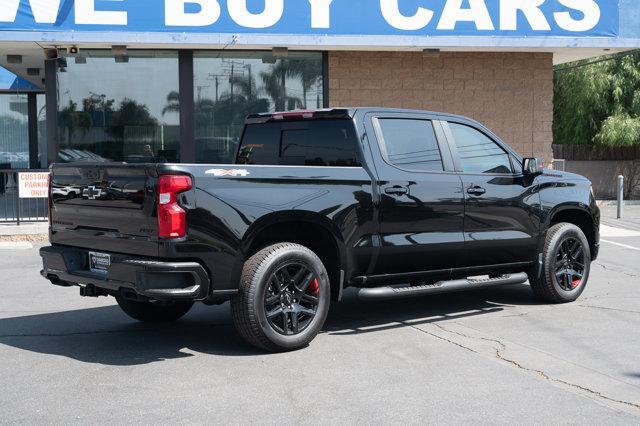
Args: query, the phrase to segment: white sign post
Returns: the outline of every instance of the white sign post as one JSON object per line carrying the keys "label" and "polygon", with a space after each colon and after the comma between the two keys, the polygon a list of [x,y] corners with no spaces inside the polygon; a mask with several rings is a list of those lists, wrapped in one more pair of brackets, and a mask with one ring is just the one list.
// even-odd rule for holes
{"label": "white sign post", "polygon": [[19,198],[48,198],[48,192],[49,172],[25,172],[23,173],[19,173]]}

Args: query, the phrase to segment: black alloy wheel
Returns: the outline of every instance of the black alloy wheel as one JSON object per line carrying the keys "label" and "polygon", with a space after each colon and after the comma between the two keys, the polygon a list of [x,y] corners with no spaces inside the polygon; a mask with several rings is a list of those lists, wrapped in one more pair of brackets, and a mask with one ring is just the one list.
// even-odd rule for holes
{"label": "black alloy wheel", "polygon": [[321,259],[309,248],[293,243],[283,242],[269,245],[251,256],[244,264],[240,280],[238,294],[231,298],[231,311],[235,328],[247,342],[259,348],[275,352],[295,350],[306,347],[318,334],[322,328],[327,316],[331,299],[331,288],[328,273]]}
{"label": "black alloy wheel", "polygon": [[559,223],[550,227],[546,234],[540,267],[532,268],[529,272],[529,280],[532,290],[539,299],[551,303],[568,303],[577,300],[586,288],[590,274],[591,254],[589,242],[582,230],[574,224],[568,223]]}
{"label": "black alloy wheel", "polygon": [[281,267],[272,274],[269,280],[269,285],[265,294],[265,310],[267,319],[271,327],[277,332],[284,335],[295,335],[305,330],[316,315],[318,307],[320,290],[318,280],[314,273],[304,263],[292,262]]}
{"label": "black alloy wheel", "polygon": [[566,291],[573,291],[582,285],[584,276],[585,268],[584,247],[579,239],[572,237],[568,237],[561,242],[556,253],[555,268],[555,275],[559,286]]}

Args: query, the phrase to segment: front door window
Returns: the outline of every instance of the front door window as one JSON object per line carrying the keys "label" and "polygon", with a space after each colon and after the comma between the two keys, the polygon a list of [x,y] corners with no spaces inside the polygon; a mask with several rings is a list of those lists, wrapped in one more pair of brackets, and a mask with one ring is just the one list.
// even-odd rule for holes
{"label": "front door window", "polygon": [[462,166],[463,172],[468,173],[488,173],[493,174],[508,173],[512,172],[509,156],[501,147],[488,137],[479,131],[469,126],[456,123],[449,123],[459,155]]}

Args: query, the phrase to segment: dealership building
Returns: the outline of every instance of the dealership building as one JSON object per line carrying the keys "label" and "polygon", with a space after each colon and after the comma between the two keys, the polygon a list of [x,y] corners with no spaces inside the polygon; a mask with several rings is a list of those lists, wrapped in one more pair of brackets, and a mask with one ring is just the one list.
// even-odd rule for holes
{"label": "dealership building", "polygon": [[124,161],[164,161],[194,163],[222,163],[232,161],[246,115],[257,112],[344,106],[376,106],[434,110],[470,116],[492,129],[521,154],[552,160],[553,66],[560,63],[622,52],[640,47],[640,2],[634,0],[74,0],[1,0],[0,17],[0,132],[0,169],[46,168],[51,162],[90,159]]}

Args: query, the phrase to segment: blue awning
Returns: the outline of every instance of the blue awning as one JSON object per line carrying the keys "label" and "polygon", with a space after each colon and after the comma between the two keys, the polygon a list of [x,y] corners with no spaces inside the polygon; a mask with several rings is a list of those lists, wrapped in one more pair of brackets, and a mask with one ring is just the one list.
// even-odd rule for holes
{"label": "blue awning", "polygon": [[35,91],[40,92],[43,90],[41,89],[30,82],[22,78],[17,76],[8,70],[0,66],[0,90],[5,91],[12,91],[31,92]]}

